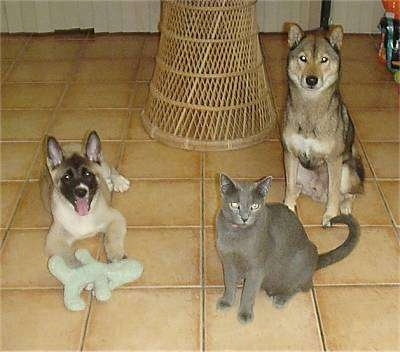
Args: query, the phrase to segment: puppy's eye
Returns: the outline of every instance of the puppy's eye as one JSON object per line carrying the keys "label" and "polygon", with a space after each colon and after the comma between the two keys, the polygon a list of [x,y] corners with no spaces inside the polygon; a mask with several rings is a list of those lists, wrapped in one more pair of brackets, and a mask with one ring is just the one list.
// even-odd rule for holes
{"label": "puppy's eye", "polygon": [[62,178],[63,178],[63,180],[67,182],[71,180],[72,178],[72,176],[68,174],[64,174]]}
{"label": "puppy's eye", "polygon": [[231,202],[230,205],[233,209],[239,209],[240,206],[239,203],[233,202]]}
{"label": "puppy's eye", "polygon": [[321,63],[327,63],[328,62],[328,58],[326,57],[322,57],[321,59]]}
{"label": "puppy's eye", "polygon": [[82,175],[85,177],[89,177],[93,174],[87,170],[83,170]]}
{"label": "puppy's eye", "polygon": [[302,55],[299,57],[300,61],[305,62],[307,62],[307,59],[305,55]]}
{"label": "puppy's eye", "polygon": [[255,203],[251,205],[251,210],[257,210],[260,206],[261,205]]}

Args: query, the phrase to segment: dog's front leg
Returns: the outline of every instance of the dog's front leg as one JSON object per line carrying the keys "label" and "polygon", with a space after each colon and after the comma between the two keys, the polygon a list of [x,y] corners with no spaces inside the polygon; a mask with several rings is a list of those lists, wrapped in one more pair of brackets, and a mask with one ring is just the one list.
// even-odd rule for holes
{"label": "dog's front leg", "polygon": [[299,194],[300,193],[297,184],[297,175],[299,162],[298,158],[289,151],[285,149],[284,154],[285,167],[286,179],[286,185],[285,198],[284,203],[293,211],[295,211],[296,201]]}
{"label": "dog's front leg", "polygon": [[81,265],[79,261],[75,257],[72,245],[74,241],[73,240],[60,225],[53,223],[50,228],[49,232],[46,239],[45,250],[46,254],[49,256],[57,255],[61,256],[69,267],[73,268],[77,267]]}
{"label": "dog's front leg", "polygon": [[106,231],[105,236],[105,240],[104,244],[107,258],[110,262],[114,262],[123,259],[125,255],[124,246],[124,242],[127,230],[126,220],[119,211],[113,209],[112,216],[109,224]]}
{"label": "dog's front leg", "polygon": [[335,159],[327,161],[328,175],[329,180],[328,185],[328,198],[326,210],[323,216],[322,225],[325,227],[331,226],[330,219],[334,217],[339,214],[340,194],[341,174],[342,160],[341,156]]}

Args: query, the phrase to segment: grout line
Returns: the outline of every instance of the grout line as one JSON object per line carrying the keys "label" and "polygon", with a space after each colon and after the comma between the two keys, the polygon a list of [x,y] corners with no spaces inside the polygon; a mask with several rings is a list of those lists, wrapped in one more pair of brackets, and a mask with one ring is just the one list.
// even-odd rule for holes
{"label": "grout line", "polygon": [[313,301],[314,310],[316,315],[317,320],[317,324],[319,332],[321,344],[324,351],[327,351],[326,341],[321,316],[316,293],[314,286],[311,290],[312,297]]}
{"label": "grout line", "polygon": [[205,352],[206,332],[206,309],[205,304],[206,296],[205,292],[206,280],[205,276],[206,274],[206,256],[205,233],[205,226],[206,222],[205,217],[205,178],[204,180],[205,172],[205,152],[202,152],[201,155],[201,209],[201,316],[200,320],[201,332],[201,340],[200,349]]}

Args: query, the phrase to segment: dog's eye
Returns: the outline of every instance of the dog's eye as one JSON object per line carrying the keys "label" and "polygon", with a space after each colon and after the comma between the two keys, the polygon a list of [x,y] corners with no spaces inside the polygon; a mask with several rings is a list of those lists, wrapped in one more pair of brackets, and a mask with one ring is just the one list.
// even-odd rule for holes
{"label": "dog's eye", "polygon": [[305,55],[302,55],[299,57],[300,61],[305,62],[307,62],[307,59]]}
{"label": "dog's eye", "polygon": [[85,170],[82,172],[82,175],[85,177],[90,177],[92,175],[89,171]]}
{"label": "dog's eye", "polygon": [[259,204],[255,203],[251,205],[251,210],[256,210],[261,206]]}
{"label": "dog's eye", "polygon": [[321,59],[321,63],[325,63],[328,62],[328,58],[326,57],[322,57]]}
{"label": "dog's eye", "polygon": [[63,180],[68,182],[69,181],[72,179],[71,175],[67,174],[64,174],[62,178],[63,178]]}
{"label": "dog's eye", "polygon": [[239,209],[240,207],[239,203],[233,202],[231,202],[230,205],[233,209]]}

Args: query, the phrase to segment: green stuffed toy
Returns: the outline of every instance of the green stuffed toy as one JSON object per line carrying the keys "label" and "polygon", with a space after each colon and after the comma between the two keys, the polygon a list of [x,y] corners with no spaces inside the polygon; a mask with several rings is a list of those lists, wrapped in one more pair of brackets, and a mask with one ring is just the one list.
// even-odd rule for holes
{"label": "green stuffed toy", "polygon": [[82,266],[75,268],[68,267],[61,256],[53,256],[49,259],[48,266],[51,273],[64,284],[64,301],[66,308],[72,311],[79,311],[85,309],[86,306],[80,295],[84,288],[93,285],[94,294],[97,299],[101,301],[107,301],[111,296],[111,291],[122,285],[135,280],[139,278],[143,272],[143,268],[142,264],[134,260],[123,259],[122,261],[107,264],[96,261],[90,254],[88,250],[83,249],[79,249],[75,252],[75,256],[82,265]]}

